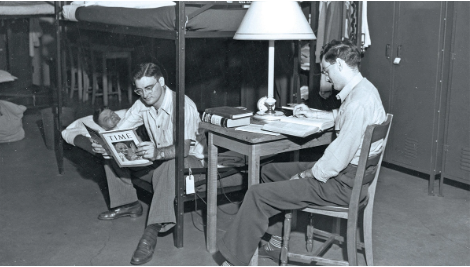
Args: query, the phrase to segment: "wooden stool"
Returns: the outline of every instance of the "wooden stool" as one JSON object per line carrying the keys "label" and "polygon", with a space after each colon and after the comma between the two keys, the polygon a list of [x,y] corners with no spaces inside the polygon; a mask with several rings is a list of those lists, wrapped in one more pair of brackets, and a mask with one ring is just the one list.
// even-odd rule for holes
{"label": "wooden stool", "polygon": [[[121,103],[121,93],[119,79],[119,70],[115,70],[111,71],[107,64],[108,59],[125,59],[127,65],[128,79],[126,83],[128,90],[128,99],[129,103],[132,103],[131,73],[131,63],[132,61],[131,56],[132,48],[128,48],[109,46],[104,45],[90,44],[89,49],[90,49],[92,74],[92,104],[94,104],[96,96],[103,96],[103,102],[104,106],[108,106],[108,96],[116,94],[118,97],[119,103]],[[103,92],[98,94],[98,76],[102,75],[102,86]],[[96,60],[101,59],[101,72],[98,72],[96,62]],[[116,90],[112,90],[114,83]]]}
{"label": "wooden stool", "polygon": [[66,58],[68,59],[68,67],[66,71],[69,71],[70,75],[70,83],[65,87],[69,89],[68,92],[70,99],[72,99],[76,90],[79,100],[86,101],[84,94],[84,82],[88,77],[83,67],[84,67],[82,58],[83,54],[79,46],[75,44],[71,44],[67,42],[67,54]]}

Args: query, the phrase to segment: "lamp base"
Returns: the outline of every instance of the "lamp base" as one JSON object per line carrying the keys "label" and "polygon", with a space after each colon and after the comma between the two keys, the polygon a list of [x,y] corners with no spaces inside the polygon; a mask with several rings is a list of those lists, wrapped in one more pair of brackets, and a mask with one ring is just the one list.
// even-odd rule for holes
{"label": "lamp base", "polygon": [[285,116],[283,112],[279,111],[274,111],[274,113],[272,114],[270,114],[265,111],[258,111],[253,117],[256,119],[260,120],[271,121],[275,121],[280,120],[281,117]]}

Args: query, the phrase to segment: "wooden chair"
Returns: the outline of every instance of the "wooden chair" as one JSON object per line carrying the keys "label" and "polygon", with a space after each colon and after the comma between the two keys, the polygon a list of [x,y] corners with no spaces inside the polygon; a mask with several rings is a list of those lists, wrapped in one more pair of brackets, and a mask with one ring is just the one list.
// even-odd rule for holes
{"label": "wooden chair", "polygon": [[[129,103],[132,103],[131,71],[132,58],[131,55],[133,48],[129,48],[108,46],[90,43],[89,47],[91,59],[92,85],[92,104],[94,104],[96,97],[103,96],[103,102],[104,106],[108,106],[108,97],[111,95],[117,95],[119,103],[121,103],[120,71],[117,69],[112,70],[108,64],[108,60],[125,60],[126,64],[126,71],[128,76],[126,79],[128,99]],[[98,77],[102,78],[101,86],[100,88],[98,82]],[[98,67],[98,61],[101,61],[101,72]],[[101,92],[98,91],[101,87]],[[114,86],[115,90],[112,90]]]}
{"label": "wooden chair", "polygon": [[86,90],[88,86],[88,76],[85,70],[85,65],[83,49],[79,45],[72,43],[65,39],[64,41],[66,45],[63,47],[67,47],[67,51],[64,51],[64,58],[66,59],[66,63],[67,68],[62,71],[67,72],[69,74],[62,77],[67,77],[68,75],[66,90],[68,89],[69,98],[72,99],[76,91],[78,96],[79,101],[86,101]]}
{"label": "wooden chair", "polygon": [[[387,113],[387,120],[383,124],[377,125],[371,125],[366,128],[364,139],[362,145],[362,149],[355,178],[350,202],[348,207],[334,206],[310,206],[301,210],[310,213],[310,223],[307,227],[307,248],[308,254],[300,254],[289,252],[289,243],[291,228],[292,211],[286,212],[285,216],[284,227],[283,245],[281,251],[281,265],[286,266],[289,260],[309,263],[314,262],[329,265],[357,265],[357,251],[358,247],[365,249],[366,260],[368,265],[373,265],[372,238],[372,224],[373,206],[378,176],[392,121],[393,115]],[[347,219],[346,243],[347,255],[347,261],[342,261],[329,259],[321,257],[335,241],[343,243],[345,239],[339,235],[339,231],[332,233],[313,228],[313,214],[319,214],[337,218],[337,224],[340,218]],[[363,201],[359,201],[362,186],[366,169],[370,166],[377,166],[374,178],[369,186],[367,198]],[[371,144],[383,138],[383,148],[381,153],[373,157],[369,157]],[[358,242],[357,238],[359,233],[357,228],[358,216],[361,211],[363,211],[363,220],[364,242]],[[327,240],[313,253],[313,236]]]}

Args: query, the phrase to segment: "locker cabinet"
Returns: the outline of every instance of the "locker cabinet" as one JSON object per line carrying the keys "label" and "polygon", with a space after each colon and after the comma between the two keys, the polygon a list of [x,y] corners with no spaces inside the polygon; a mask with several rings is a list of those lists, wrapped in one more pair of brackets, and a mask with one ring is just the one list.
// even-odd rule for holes
{"label": "locker cabinet", "polygon": [[452,32],[451,51],[452,51],[448,86],[445,131],[442,168],[440,180],[440,193],[442,196],[442,183],[444,179],[450,179],[469,184],[470,182],[470,65],[470,32],[469,28],[470,22],[470,2],[455,2],[454,17]]}
{"label": "locker cabinet", "polygon": [[444,76],[443,64],[446,46],[450,35],[446,31],[449,2],[381,2],[370,1],[368,5],[368,19],[372,45],[366,50],[361,67],[361,71],[379,90],[386,112],[394,114],[394,120],[383,161],[402,167],[430,175],[429,193],[433,193],[431,179],[440,172],[440,165],[442,154],[438,152],[441,145],[443,133],[443,123],[441,111]]}

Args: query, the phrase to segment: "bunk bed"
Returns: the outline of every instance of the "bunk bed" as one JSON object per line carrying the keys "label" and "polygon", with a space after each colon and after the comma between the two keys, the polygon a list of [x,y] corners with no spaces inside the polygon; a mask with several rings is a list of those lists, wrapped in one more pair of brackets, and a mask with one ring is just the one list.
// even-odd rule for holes
{"label": "bunk bed", "polygon": [[[177,1],[160,7],[148,8],[130,8],[126,6],[111,6],[84,5],[78,6],[66,5],[62,2],[56,2],[56,22],[57,66],[56,70],[57,76],[56,101],[53,111],[58,123],[55,129],[61,129],[63,79],[60,71],[63,67],[64,61],[61,57],[63,32],[66,27],[77,27],[88,30],[172,40],[174,40],[176,51],[176,84],[174,89],[176,93],[176,112],[177,116],[175,141],[177,155],[183,155],[184,133],[184,114],[185,76],[186,38],[232,38],[244,16],[248,7],[242,3],[214,2],[192,2]],[[176,157],[176,211],[177,221],[175,233],[175,244],[178,248],[183,246],[182,231],[183,226],[179,223],[184,213],[184,205],[177,203],[184,203],[183,198],[178,192],[184,192],[184,163],[182,157]],[[55,146],[59,173],[63,173],[63,146],[59,131],[56,131]]]}
{"label": "bunk bed", "polygon": [[[30,92],[24,88],[30,87],[29,80],[23,78],[31,73],[23,71],[30,69],[29,62],[21,58],[28,54],[28,45],[25,41],[28,37],[24,33],[21,40],[15,38],[16,33],[12,28],[15,20],[27,19],[45,17],[49,17],[53,18],[55,13],[53,2],[41,1],[0,1],[0,22],[3,28],[1,34],[3,39],[0,45],[0,70],[10,72],[19,78],[1,87],[0,96],[6,100],[10,100],[20,98],[32,98],[32,106],[36,107],[36,99],[38,95],[34,92]],[[41,90],[43,88],[42,71],[41,70],[40,79]],[[34,35],[30,32],[29,36],[30,43]],[[41,55],[38,61],[42,64]],[[13,56],[17,60],[12,60]],[[40,38],[37,39],[40,44]],[[31,52],[31,43],[29,49]],[[25,30],[21,27],[21,31]]]}

